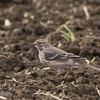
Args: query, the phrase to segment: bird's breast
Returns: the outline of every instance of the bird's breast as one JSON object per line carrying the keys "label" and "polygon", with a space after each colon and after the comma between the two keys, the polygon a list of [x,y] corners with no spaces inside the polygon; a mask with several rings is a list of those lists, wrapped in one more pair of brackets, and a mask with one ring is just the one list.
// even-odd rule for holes
{"label": "bird's breast", "polygon": [[46,64],[45,58],[43,53],[39,53],[39,58],[41,63],[44,65]]}

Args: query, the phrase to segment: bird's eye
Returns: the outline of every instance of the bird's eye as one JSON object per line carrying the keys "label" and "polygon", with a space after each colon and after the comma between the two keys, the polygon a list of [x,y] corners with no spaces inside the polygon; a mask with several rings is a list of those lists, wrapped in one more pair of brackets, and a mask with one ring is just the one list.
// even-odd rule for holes
{"label": "bird's eye", "polygon": [[42,44],[40,41],[38,44]]}

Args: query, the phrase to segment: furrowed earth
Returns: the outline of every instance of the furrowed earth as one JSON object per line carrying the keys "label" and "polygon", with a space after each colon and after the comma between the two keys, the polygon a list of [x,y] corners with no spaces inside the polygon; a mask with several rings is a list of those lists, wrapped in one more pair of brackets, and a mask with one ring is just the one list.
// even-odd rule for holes
{"label": "furrowed earth", "polygon": [[[84,58],[85,57],[91,61],[94,59],[93,63],[100,68],[100,5],[100,0],[43,0],[0,0],[0,100],[100,100],[100,71],[95,70],[90,68],[80,66],[76,68],[73,67],[67,78],[65,77],[67,70],[64,70],[63,74],[59,75],[56,71],[51,69],[49,70],[44,70],[42,69],[48,66],[42,66],[39,60],[38,55],[37,49],[28,45],[36,40],[41,38],[43,39],[47,38],[52,45],[56,47],[60,48],[68,52],[73,53],[80,56]],[[74,42],[71,42],[62,37],[60,32],[54,32],[63,24],[68,26],[74,34],[76,39]]]}

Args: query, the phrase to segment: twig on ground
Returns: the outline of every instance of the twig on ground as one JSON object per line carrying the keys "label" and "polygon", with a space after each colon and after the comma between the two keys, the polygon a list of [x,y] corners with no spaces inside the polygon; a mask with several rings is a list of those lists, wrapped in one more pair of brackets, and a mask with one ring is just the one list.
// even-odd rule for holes
{"label": "twig on ground", "polygon": [[25,84],[22,82],[17,81],[15,78],[12,78],[13,81],[21,84]]}
{"label": "twig on ground", "polygon": [[33,94],[35,94],[42,95],[49,96],[57,100],[63,100],[58,97],[52,94],[51,95],[48,91],[47,93],[41,92],[40,88],[36,93]]}
{"label": "twig on ground", "polygon": [[100,91],[97,87],[96,85],[96,89],[99,96],[100,96]]}
{"label": "twig on ground", "polygon": [[84,6],[83,9],[85,13],[87,21],[90,17],[90,15],[86,6]]}
{"label": "twig on ground", "polygon": [[8,99],[2,96],[0,96],[0,100],[5,100]]}
{"label": "twig on ground", "polygon": [[64,86],[64,82],[63,80],[60,85],[57,86],[59,87]]}

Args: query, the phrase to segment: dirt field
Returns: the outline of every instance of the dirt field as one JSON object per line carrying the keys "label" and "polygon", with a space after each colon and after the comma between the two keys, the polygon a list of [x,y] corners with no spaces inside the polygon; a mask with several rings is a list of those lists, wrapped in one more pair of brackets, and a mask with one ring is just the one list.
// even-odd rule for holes
{"label": "dirt field", "polygon": [[[70,73],[67,78],[64,78],[66,71],[60,76],[56,71],[52,70],[48,70],[43,73],[42,69],[47,66],[42,66],[38,58],[38,53],[36,47],[30,47],[28,44],[33,42],[38,39],[43,38],[48,38],[49,42],[53,45],[62,49],[68,52],[71,52],[82,57],[85,57],[91,60],[95,57],[95,61],[94,62],[96,66],[100,67],[100,0],[0,0],[0,100],[57,100],[100,100],[100,71],[97,71],[90,68],[82,67],[77,68],[79,69],[72,69]],[[74,33],[77,40],[73,43],[68,41],[62,37],[60,32],[54,33],[62,24],[66,24]],[[88,13],[85,12],[88,11]]]}

